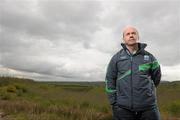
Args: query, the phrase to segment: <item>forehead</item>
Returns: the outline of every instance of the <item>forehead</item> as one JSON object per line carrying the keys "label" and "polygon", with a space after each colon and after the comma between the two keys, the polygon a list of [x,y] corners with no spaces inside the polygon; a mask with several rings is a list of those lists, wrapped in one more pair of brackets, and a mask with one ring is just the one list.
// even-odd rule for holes
{"label": "forehead", "polygon": [[132,27],[129,27],[124,29],[124,34],[134,32],[138,33],[137,32],[137,30],[136,29]]}

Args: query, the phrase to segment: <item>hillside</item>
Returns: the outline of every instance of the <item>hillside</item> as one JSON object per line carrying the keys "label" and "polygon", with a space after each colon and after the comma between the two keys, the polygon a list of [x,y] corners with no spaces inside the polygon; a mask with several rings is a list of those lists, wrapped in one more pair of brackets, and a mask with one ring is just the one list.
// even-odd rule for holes
{"label": "hillside", "polygon": [[[96,83],[87,82],[71,82],[73,83],[65,82],[36,82],[32,80],[27,79],[23,79],[4,77],[0,77],[0,116],[2,116],[4,120],[111,120],[111,108],[108,103],[107,97],[104,88],[104,83],[100,82]],[[174,82],[167,82],[161,83],[157,90],[158,100],[159,105],[161,114],[163,120],[176,120],[180,119],[180,81]]]}

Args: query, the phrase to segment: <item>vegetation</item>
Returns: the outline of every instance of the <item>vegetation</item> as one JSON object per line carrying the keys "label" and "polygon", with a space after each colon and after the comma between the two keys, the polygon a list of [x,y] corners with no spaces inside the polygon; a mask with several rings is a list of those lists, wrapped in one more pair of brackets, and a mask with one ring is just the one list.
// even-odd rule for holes
{"label": "vegetation", "polygon": [[[111,108],[109,105],[106,94],[104,88],[104,83],[97,83],[97,85],[93,83],[72,83],[50,82],[36,82],[32,80],[26,79],[22,79],[6,77],[0,77],[0,113],[4,113],[4,119],[7,120],[112,120]],[[180,82],[163,83],[159,86],[157,90],[158,98],[158,102],[161,114],[163,120],[175,120],[180,118]]]}

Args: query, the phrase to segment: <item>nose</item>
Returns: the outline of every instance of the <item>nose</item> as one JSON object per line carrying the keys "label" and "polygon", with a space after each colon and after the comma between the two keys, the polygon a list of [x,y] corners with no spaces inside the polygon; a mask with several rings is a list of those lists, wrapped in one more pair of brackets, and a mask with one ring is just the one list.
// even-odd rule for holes
{"label": "nose", "polygon": [[133,34],[130,34],[130,38],[133,38],[134,37]]}

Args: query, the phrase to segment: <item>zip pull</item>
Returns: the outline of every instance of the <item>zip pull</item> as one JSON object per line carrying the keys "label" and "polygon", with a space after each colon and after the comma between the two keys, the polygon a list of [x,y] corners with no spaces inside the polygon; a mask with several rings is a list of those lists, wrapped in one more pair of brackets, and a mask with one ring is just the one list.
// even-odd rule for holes
{"label": "zip pull", "polygon": [[127,52],[129,56],[132,56],[128,49],[126,49],[126,53]]}
{"label": "zip pull", "polygon": [[131,56],[130,57],[132,62],[133,57]]}
{"label": "zip pull", "polygon": [[136,116],[138,113],[139,112],[135,112]]}
{"label": "zip pull", "polygon": [[128,51],[130,50],[126,50],[127,54],[130,56],[131,62],[132,60],[133,55]]}

